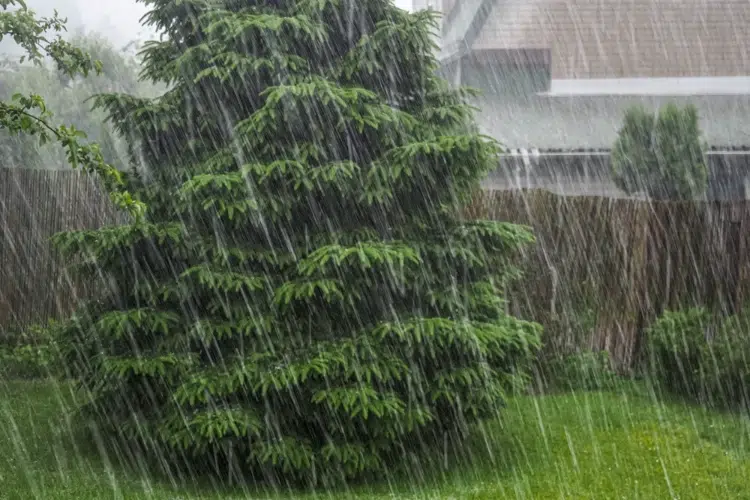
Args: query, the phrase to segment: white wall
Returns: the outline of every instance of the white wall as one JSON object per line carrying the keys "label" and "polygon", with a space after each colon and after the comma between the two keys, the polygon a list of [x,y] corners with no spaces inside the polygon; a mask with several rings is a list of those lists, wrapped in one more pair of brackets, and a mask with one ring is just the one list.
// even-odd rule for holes
{"label": "white wall", "polygon": [[475,116],[483,132],[496,138],[510,148],[563,148],[610,148],[615,140],[626,109],[636,104],[641,104],[654,109],[670,101],[679,104],[691,102],[698,108],[701,129],[706,143],[718,146],[750,146],[750,88],[747,95],[675,96],[546,96],[536,94],[544,89],[544,76],[541,71],[536,76],[520,70],[488,70],[478,66],[464,65],[462,69],[462,83],[482,90],[484,94],[475,104],[480,109]]}

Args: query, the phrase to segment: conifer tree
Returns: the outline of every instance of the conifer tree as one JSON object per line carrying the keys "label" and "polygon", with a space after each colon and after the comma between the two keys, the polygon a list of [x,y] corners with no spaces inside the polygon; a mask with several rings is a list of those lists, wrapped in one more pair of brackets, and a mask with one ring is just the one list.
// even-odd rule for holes
{"label": "conifer tree", "polygon": [[73,341],[68,364],[86,397],[80,413],[95,420],[104,434],[121,438],[131,452],[159,458],[169,468],[195,467],[235,478],[246,476],[325,483],[382,471],[424,442],[466,431],[473,421],[496,413],[506,393],[522,378],[539,345],[540,326],[507,315],[501,297],[516,251],[534,240],[526,228],[507,223],[461,220],[461,208],[484,174],[496,165],[497,144],[474,132],[467,91],[452,89],[437,76],[431,34],[436,22],[429,11],[410,15],[385,0],[143,0],[152,8],[146,20],[166,35],[144,48],[144,76],[169,85],[170,90],[154,101],[123,95],[101,95],[97,101],[125,137],[133,138],[132,151],[147,166],[144,176],[130,186],[148,210],[128,226],[59,234],[58,245],[76,259],[79,270],[108,273],[115,285],[77,313],[67,333]]}

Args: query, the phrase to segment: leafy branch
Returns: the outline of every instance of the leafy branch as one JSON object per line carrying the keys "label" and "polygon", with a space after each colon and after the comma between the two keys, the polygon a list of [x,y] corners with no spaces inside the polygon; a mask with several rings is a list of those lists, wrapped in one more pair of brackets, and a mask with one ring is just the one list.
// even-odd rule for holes
{"label": "leafy branch", "polygon": [[[37,136],[40,147],[53,139],[64,148],[68,162],[75,168],[81,168],[87,172],[97,174],[103,181],[113,202],[137,220],[145,213],[145,205],[135,199],[126,191],[122,173],[104,160],[98,144],[80,142],[87,137],[84,132],[72,126],[52,124],[53,113],[47,108],[44,98],[37,94],[23,95],[17,92],[10,102],[0,102],[0,129],[4,129],[13,134],[23,134]],[[63,39],[60,33],[65,32],[66,19],[60,18],[56,11],[51,18],[37,18],[34,12],[27,7],[23,0],[0,0],[0,41],[7,37],[11,38],[26,52],[20,59],[21,64],[28,61],[36,65],[42,65],[46,59],[51,59],[60,71],[72,77],[79,75],[86,77],[92,72],[101,73],[102,63],[91,58],[88,54]],[[45,35],[48,31],[57,35],[51,40]]]}

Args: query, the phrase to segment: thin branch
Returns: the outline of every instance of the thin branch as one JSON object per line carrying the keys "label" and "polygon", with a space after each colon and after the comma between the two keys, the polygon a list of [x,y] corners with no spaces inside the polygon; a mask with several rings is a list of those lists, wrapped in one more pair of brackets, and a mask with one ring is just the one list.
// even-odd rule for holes
{"label": "thin branch", "polygon": [[11,106],[3,102],[0,102],[0,109],[6,112],[17,113],[31,118],[42,125],[54,134],[57,139],[61,139],[62,137],[56,129],[50,125],[43,119],[24,110],[14,106]]}

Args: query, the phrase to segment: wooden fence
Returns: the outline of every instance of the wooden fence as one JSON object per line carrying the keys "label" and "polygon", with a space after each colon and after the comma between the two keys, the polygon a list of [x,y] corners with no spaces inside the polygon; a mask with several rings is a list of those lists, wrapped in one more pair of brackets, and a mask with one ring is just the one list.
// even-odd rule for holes
{"label": "wooden fence", "polygon": [[0,331],[67,314],[73,309],[83,285],[74,283],[67,274],[50,242],[50,236],[65,230],[94,228],[124,222],[123,215],[118,213],[96,179],[74,170],[0,169]]}
{"label": "wooden fence", "polygon": [[[630,367],[638,350],[643,329],[663,309],[694,305],[708,305],[720,311],[732,312],[747,301],[750,281],[750,202],[693,203],[653,202],[595,197],[566,197],[543,191],[482,191],[469,210],[471,216],[522,223],[532,226],[538,241],[525,258],[525,278],[510,291],[511,304],[522,317],[537,320],[546,327],[548,348],[556,350],[572,350],[584,347],[608,350],[620,367]],[[0,169],[0,330],[70,313],[83,289],[68,276],[48,239],[56,232],[122,223],[125,219],[114,208],[96,180],[71,170],[47,171]]]}
{"label": "wooden fence", "polygon": [[470,209],[470,216],[516,222],[532,226],[538,243],[526,257],[525,278],[510,291],[510,302],[519,314],[539,321],[546,327],[548,348],[565,351],[583,347],[608,350],[621,368],[630,368],[638,352],[644,328],[664,309],[704,304],[720,312],[731,313],[746,303],[750,281],[750,256],[747,252],[750,234],[750,202],[660,202],[594,197],[569,197],[536,191],[483,191]]}

